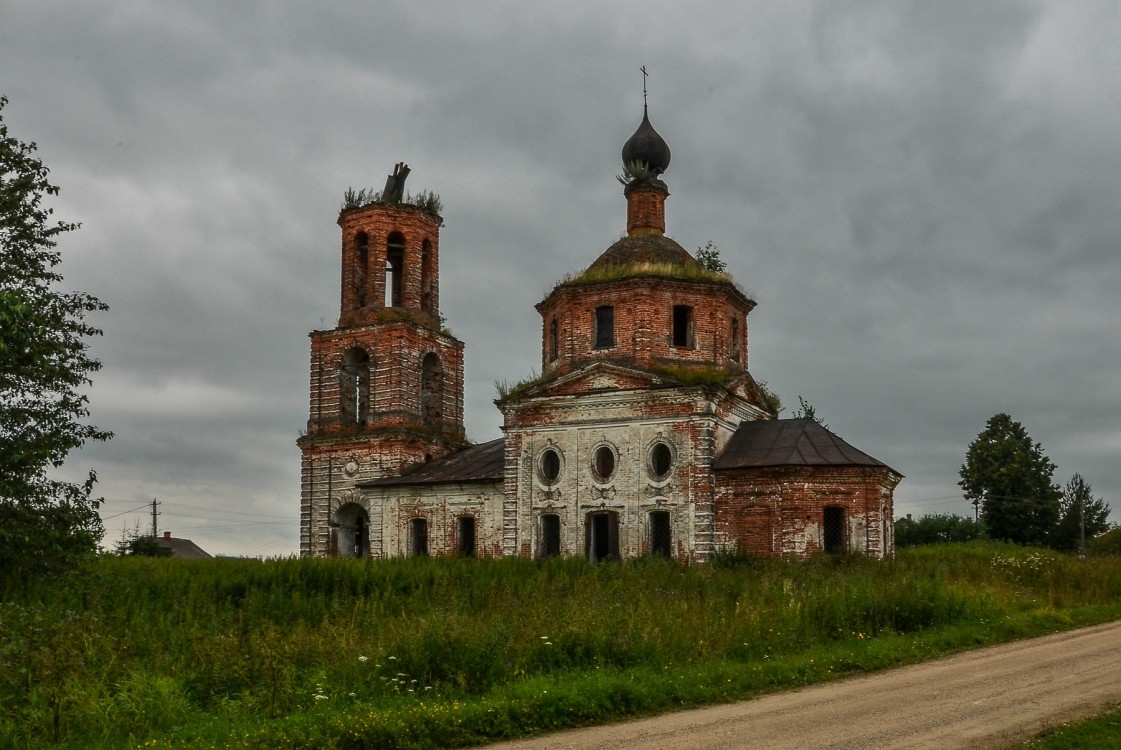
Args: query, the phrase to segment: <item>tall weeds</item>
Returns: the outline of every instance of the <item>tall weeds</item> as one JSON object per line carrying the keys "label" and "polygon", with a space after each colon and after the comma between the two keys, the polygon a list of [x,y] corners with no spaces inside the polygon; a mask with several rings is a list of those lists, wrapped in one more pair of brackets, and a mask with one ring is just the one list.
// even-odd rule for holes
{"label": "tall weeds", "polygon": [[[1121,616],[1121,559],[1086,559],[992,543],[911,548],[889,562],[842,556],[796,561],[725,558],[687,568],[657,559],[592,566],[580,559],[532,560],[212,560],[103,558],[84,579],[69,586],[8,593],[0,607],[0,747],[129,747],[153,738],[225,747],[217,737],[249,736],[261,747],[305,736],[307,746],[346,746],[333,727],[365,723],[364,744],[411,715],[451,730],[484,709],[508,717],[507,733],[740,695],[774,684],[796,683],[1080,622]],[[441,746],[459,734],[430,736],[411,728],[395,746]]]}

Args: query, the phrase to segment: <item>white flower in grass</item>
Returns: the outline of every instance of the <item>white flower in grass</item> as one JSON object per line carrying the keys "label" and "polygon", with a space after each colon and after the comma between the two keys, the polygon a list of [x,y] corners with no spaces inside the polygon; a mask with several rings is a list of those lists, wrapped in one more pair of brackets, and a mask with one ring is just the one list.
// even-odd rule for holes
{"label": "white flower in grass", "polygon": [[359,662],[364,662],[368,661],[368,657],[367,657],[363,655],[358,657]]}

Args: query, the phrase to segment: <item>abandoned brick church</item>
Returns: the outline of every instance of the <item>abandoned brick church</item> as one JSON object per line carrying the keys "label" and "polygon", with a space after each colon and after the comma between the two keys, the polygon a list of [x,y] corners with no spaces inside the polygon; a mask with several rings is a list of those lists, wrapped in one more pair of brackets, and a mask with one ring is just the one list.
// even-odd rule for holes
{"label": "abandoned brick church", "polygon": [[849,551],[884,557],[893,554],[893,492],[902,475],[808,419],[779,419],[772,396],[754,381],[748,369],[748,316],[755,304],[728,275],[708,269],[664,233],[667,186],[661,178],[671,153],[644,113],[641,125],[625,145],[627,234],[600,254],[582,273],[562,281],[536,306],[542,321],[542,377],[510,389],[496,403],[503,416],[503,438],[477,445],[466,443],[463,420],[464,345],[442,327],[439,303],[440,218],[429,204],[400,201],[407,168],[400,164],[378,200],[341,210],[341,309],[337,328],[311,332],[310,416],[302,438],[301,553],[306,556],[511,555],[583,555],[591,559],[662,555],[684,562],[702,560],[717,550],[777,556]]}

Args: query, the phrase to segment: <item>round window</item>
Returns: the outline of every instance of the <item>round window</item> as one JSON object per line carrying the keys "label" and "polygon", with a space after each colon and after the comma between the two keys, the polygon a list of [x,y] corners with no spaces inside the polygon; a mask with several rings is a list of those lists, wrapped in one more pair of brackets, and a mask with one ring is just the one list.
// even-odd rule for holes
{"label": "round window", "polygon": [[663,479],[668,476],[672,468],[672,453],[669,446],[663,442],[658,442],[651,448],[649,456],[649,468],[652,475],[657,479]]}
{"label": "round window", "polygon": [[594,454],[593,471],[597,480],[604,482],[610,479],[614,472],[615,466],[615,455],[613,450],[609,446],[603,445],[596,449]]}
{"label": "round window", "polygon": [[560,456],[557,450],[550,447],[543,451],[540,458],[539,467],[541,479],[547,484],[554,484],[557,480],[559,476],[561,468],[561,461]]}

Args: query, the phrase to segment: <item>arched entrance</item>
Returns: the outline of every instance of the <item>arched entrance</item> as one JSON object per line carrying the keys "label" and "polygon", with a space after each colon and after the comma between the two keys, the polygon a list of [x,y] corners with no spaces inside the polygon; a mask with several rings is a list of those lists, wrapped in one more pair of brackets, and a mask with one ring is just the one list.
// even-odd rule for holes
{"label": "arched entrance", "polygon": [[367,557],[369,553],[369,519],[366,510],[356,503],[348,503],[343,505],[335,512],[334,523],[334,531],[337,542],[337,557]]}

